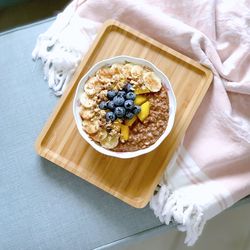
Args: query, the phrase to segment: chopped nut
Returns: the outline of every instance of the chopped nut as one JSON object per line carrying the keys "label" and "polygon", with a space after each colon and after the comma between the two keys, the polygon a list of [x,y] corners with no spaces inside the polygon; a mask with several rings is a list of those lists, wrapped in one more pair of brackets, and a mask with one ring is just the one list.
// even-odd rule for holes
{"label": "chopped nut", "polygon": [[117,135],[117,131],[113,129],[113,130],[110,131],[110,135],[113,135],[111,136]]}
{"label": "chopped nut", "polygon": [[98,97],[102,100],[107,100],[107,90],[101,90],[103,91],[99,92]]}
{"label": "chopped nut", "polygon": [[106,113],[104,110],[100,110],[100,113],[101,117],[105,117]]}
{"label": "chopped nut", "polygon": [[138,85],[138,82],[134,80],[131,80],[130,83],[134,85]]}
{"label": "chopped nut", "polygon": [[109,132],[111,132],[112,128],[108,127],[106,127],[106,131]]}
{"label": "chopped nut", "polygon": [[113,80],[114,82],[118,82],[120,79],[120,75],[113,75],[112,81]]}

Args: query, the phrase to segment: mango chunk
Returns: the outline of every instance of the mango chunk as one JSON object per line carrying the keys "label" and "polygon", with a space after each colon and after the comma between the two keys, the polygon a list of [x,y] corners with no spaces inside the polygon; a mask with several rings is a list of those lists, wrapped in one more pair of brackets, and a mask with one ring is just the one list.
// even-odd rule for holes
{"label": "mango chunk", "polygon": [[148,117],[150,110],[150,103],[151,102],[147,101],[141,105],[141,112],[137,115],[141,122],[142,120],[142,122]]}
{"label": "mango chunk", "polygon": [[140,105],[144,103],[145,101],[146,103],[147,98],[145,96],[141,95],[136,95],[136,97],[134,101],[135,105]]}
{"label": "mango chunk", "polygon": [[135,89],[134,93],[137,95],[142,94],[150,93],[150,90],[146,88],[137,88],[139,89]]}
{"label": "mango chunk", "polygon": [[130,126],[134,125],[133,124],[137,119],[137,118],[135,115],[132,119],[128,120],[125,121],[125,125]]}
{"label": "mango chunk", "polygon": [[129,127],[126,125],[121,124],[121,139],[125,140],[126,142],[128,140],[129,136]]}

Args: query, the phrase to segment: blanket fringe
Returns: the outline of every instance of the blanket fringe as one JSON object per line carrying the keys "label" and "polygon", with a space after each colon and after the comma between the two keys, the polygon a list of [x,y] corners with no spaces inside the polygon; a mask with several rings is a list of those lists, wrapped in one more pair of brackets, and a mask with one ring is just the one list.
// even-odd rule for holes
{"label": "blanket fringe", "polygon": [[159,219],[162,223],[169,224],[172,220],[177,223],[177,227],[179,231],[185,231],[186,233],[185,243],[189,246],[193,246],[202,232],[204,226],[206,221],[203,214],[201,207],[196,204],[192,204],[191,202],[187,202],[184,198],[179,191],[172,191],[171,187],[166,185],[162,185],[158,193],[151,199],[150,206],[153,209],[154,213]]}
{"label": "blanket fringe", "polygon": [[62,94],[71,78],[75,70],[81,59],[82,53],[79,51],[69,48],[65,46],[55,37],[49,37],[43,34],[38,37],[36,45],[32,53],[32,57],[34,60],[41,59],[44,69],[44,78],[48,81],[49,87],[53,89],[55,94],[58,96],[62,95]]}

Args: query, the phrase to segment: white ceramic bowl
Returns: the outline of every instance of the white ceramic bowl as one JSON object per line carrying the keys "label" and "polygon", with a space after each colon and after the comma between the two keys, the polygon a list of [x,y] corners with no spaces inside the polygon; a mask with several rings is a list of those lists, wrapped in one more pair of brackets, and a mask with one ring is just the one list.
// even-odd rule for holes
{"label": "white ceramic bowl", "polygon": [[[121,158],[131,158],[139,156],[148,153],[157,148],[168,135],[173,127],[175,117],[176,109],[176,99],[172,88],[167,76],[154,65],[150,62],[144,59],[121,55],[104,60],[97,63],[83,76],[79,82],[75,95],[73,103],[73,112],[74,116],[77,126],[78,130],[81,135],[94,149],[103,154],[114,157]],[[94,75],[98,69],[106,65],[110,65],[116,63],[124,63],[125,61],[140,65],[144,65],[150,67],[157,75],[162,81],[162,83],[167,89],[169,100],[169,118],[167,126],[164,132],[156,142],[147,148],[136,151],[130,152],[116,152],[106,149],[99,145],[89,137],[87,133],[82,129],[82,122],[81,118],[79,114],[79,106],[78,104],[80,95],[83,93],[83,89],[84,85],[88,78]]]}

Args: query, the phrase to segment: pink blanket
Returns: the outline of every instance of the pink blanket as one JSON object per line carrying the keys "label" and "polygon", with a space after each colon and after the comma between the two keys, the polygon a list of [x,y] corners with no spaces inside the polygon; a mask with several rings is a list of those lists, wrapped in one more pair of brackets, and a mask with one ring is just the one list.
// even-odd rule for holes
{"label": "pink blanket", "polygon": [[186,243],[192,246],[201,233],[205,222],[250,193],[250,56],[250,1],[226,1],[207,0],[197,1],[193,0],[165,1],[146,0],[142,1],[128,0],[118,1],[88,0],[86,1],[73,1],[56,20],[49,30],[39,36],[33,55],[34,59],[41,58],[44,64],[44,72],[50,86],[58,96],[62,93],[81,58],[87,50],[104,21],[111,18],[116,19],[140,31],[211,68],[214,74],[214,81],[188,129],[182,145],[179,148],[166,171],[158,193],[152,199],[150,204],[156,215],[163,222],[168,224],[173,219],[179,224],[178,229],[187,232]]}

